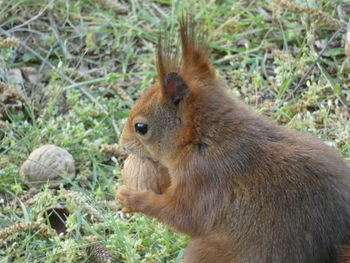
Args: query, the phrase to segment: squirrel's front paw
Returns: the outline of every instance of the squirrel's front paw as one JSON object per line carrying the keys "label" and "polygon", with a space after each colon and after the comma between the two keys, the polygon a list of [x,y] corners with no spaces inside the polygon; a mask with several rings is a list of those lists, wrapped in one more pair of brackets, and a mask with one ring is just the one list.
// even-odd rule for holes
{"label": "squirrel's front paw", "polygon": [[142,210],[142,196],[141,198],[142,191],[141,193],[125,185],[123,185],[117,188],[117,198],[120,204],[124,206],[122,210],[125,213],[137,212],[141,212]]}

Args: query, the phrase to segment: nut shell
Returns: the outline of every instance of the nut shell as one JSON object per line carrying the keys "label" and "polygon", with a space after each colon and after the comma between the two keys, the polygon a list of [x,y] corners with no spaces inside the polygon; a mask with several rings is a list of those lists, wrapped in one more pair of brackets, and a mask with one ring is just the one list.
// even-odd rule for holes
{"label": "nut shell", "polygon": [[67,218],[70,214],[68,209],[63,205],[59,204],[55,205],[54,205],[47,208],[38,215],[38,221],[43,223],[49,226],[56,231],[57,234],[62,234],[60,233],[66,234],[67,232]]}
{"label": "nut shell", "polygon": [[28,158],[22,165],[20,171],[20,176],[28,181],[34,183],[33,186],[39,187],[49,181],[50,186],[56,186],[62,182],[62,174],[66,171],[69,179],[73,179],[75,176],[75,169],[74,160],[71,154],[69,154],[66,150],[61,148],[54,145],[45,145],[31,152]]}
{"label": "nut shell", "polygon": [[167,168],[152,160],[147,158],[141,158],[134,155],[130,154],[126,160],[125,159],[123,170],[122,168],[121,174],[125,184],[126,185],[136,190],[141,191],[151,191],[160,194],[164,192],[170,185],[170,179]]}

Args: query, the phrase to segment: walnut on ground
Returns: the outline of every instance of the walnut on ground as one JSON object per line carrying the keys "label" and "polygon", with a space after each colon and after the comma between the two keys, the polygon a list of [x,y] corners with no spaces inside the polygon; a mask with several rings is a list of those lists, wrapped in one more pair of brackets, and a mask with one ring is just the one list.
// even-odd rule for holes
{"label": "walnut on ground", "polygon": [[67,178],[71,180],[75,177],[75,167],[74,160],[71,154],[66,151],[66,150],[54,145],[45,145],[35,150],[30,154],[28,158],[22,165],[20,171],[20,176],[33,184],[33,186],[40,187],[48,181],[51,187],[54,187],[58,185],[63,182],[63,175],[67,172]]}
{"label": "walnut on ground", "polygon": [[39,214],[37,220],[38,222],[42,222],[56,231],[57,234],[62,234],[60,233],[66,234],[68,229],[66,224],[67,222],[67,218],[70,214],[69,211],[64,205],[60,204],[56,204],[51,206],[47,208]]}
{"label": "walnut on ground", "polygon": [[124,166],[121,172],[125,185],[126,185],[136,190],[143,191],[152,191],[158,194],[162,193],[169,187],[170,183],[170,179],[167,168],[166,168],[157,162],[147,158],[141,158],[132,154],[131,153],[125,161]]}

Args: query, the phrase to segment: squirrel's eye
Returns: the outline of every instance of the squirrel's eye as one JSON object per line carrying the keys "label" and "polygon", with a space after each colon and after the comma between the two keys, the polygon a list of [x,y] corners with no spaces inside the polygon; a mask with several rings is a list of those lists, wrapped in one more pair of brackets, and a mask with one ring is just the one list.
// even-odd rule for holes
{"label": "squirrel's eye", "polygon": [[147,133],[148,129],[148,125],[144,123],[137,123],[136,122],[135,127],[136,132],[142,135],[145,135]]}

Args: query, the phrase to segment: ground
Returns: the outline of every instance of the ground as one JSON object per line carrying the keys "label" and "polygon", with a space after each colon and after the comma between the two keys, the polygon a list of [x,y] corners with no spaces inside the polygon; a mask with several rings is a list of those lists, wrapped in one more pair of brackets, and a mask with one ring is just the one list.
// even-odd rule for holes
{"label": "ground", "polygon": [[[97,262],[103,253],[117,262],[180,262],[188,240],[162,224],[138,214],[125,216],[114,201],[116,186],[120,184],[120,158],[101,153],[100,149],[102,144],[118,144],[118,138],[133,103],[155,79],[155,48],[160,29],[176,35],[178,17],[185,11],[190,10],[203,27],[207,28],[212,60],[219,76],[233,94],[265,116],[289,127],[314,134],[336,149],[350,163],[350,63],[344,52],[345,33],[341,31],[328,46],[326,41],[350,19],[350,5],[347,0],[253,1],[244,0],[198,1],[183,1],[157,0],[153,1],[73,0],[7,0],[0,3],[0,262],[87,262],[94,257]],[[33,150],[44,144],[55,144],[69,151],[75,159],[77,177],[73,180],[65,179],[66,187],[54,190],[44,186],[41,192],[28,192],[33,185],[19,176],[20,167]],[[67,233],[58,235],[44,231],[36,225],[28,226],[29,222],[38,222],[38,217],[48,207],[59,203],[67,207],[70,213],[67,219]],[[324,47],[325,52],[302,84],[298,84]],[[15,225],[5,234],[3,228]]]}

